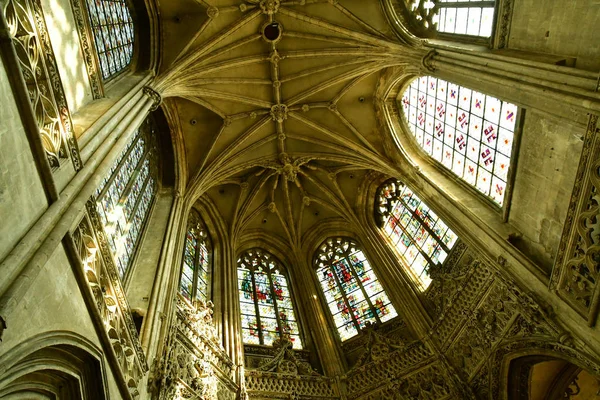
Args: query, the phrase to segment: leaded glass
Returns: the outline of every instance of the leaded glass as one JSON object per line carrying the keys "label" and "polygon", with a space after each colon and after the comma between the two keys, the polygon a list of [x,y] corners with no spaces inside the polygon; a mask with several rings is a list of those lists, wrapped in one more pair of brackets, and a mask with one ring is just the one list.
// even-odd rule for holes
{"label": "leaded glass", "polygon": [[494,13],[495,1],[488,1],[470,0],[470,3],[463,0],[434,0],[436,13],[432,20],[435,25],[438,32],[485,37],[491,37],[494,20]]}
{"label": "leaded glass", "polygon": [[192,209],[188,221],[188,229],[186,234],[183,259],[182,274],[180,280],[180,293],[187,299],[192,302],[198,300],[204,302],[208,302],[208,279],[211,260],[211,255],[210,250],[211,246],[207,230],[198,213]]}
{"label": "leaded glass", "polygon": [[406,186],[393,179],[384,183],[378,190],[378,205],[377,214],[382,218],[378,222],[400,255],[402,261],[417,283],[423,290],[427,288],[431,282],[429,271],[432,265],[442,264],[459,238],[419,197]]}
{"label": "leaded glass", "polygon": [[281,265],[271,254],[261,249],[256,248],[247,251],[238,258],[238,282],[241,316],[242,314],[242,332],[244,344],[253,344],[272,345],[274,341],[285,335],[289,337],[293,344],[293,348],[302,349],[302,343],[296,318],[290,294],[289,286]]}
{"label": "leaded glass", "polygon": [[319,247],[319,251],[315,259],[317,277],[322,288],[326,302],[332,314],[335,325],[342,341],[354,336],[368,324],[382,323],[395,317],[397,313],[383,289],[364,254],[357,244],[346,238],[329,238]]}
{"label": "leaded glass", "polygon": [[86,0],[91,28],[93,33],[103,78],[107,79],[117,74],[130,64],[133,54],[134,32],[133,22],[130,11],[125,0]]}
{"label": "leaded glass", "polygon": [[429,76],[425,76],[414,80],[404,94],[402,100],[404,115],[411,131],[424,151],[445,167],[501,206],[504,202],[518,110],[517,106],[467,88]]}
{"label": "leaded glass", "polygon": [[94,194],[96,202],[96,208],[108,240],[108,244],[115,261],[120,277],[124,277],[136,249],[141,232],[146,221],[157,190],[156,175],[156,160],[155,127],[152,119],[148,118],[138,130],[109,171]]}

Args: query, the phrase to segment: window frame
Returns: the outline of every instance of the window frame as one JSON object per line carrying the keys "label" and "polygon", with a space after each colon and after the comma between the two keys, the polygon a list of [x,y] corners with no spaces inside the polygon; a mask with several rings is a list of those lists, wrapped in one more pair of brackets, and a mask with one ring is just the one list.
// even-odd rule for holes
{"label": "window frame", "polygon": [[[508,222],[509,218],[516,173],[518,166],[518,162],[526,109],[522,107],[519,103],[503,99],[491,94],[471,88],[455,81],[446,80],[434,74],[430,75],[411,75],[405,78],[404,82],[400,84],[397,98],[393,100],[397,111],[398,117],[397,121],[400,126],[402,131],[401,135],[406,136],[422,158],[445,177],[458,184],[463,189],[474,196],[489,209],[501,217],[503,222]],[[502,206],[470,184],[427,153],[423,147],[418,143],[416,138],[409,125],[408,120],[401,103],[403,96],[414,80],[419,79],[424,76],[429,76],[449,82],[473,91],[477,91],[487,96],[493,97],[503,102],[508,102],[518,106],[518,112],[515,121],[513,141],[507,177],[504,201]],[[394,135],[399,136],[397,132]],[[401,144],[403,140],[399,140]]]}
{"label": "window frame", "polygon": [[[362,283],[358,280],[360,286],[359,288],[370,306],[370,310],[376,315],[376,321],[375,326],[383,327],[391,324],[398,320],[400,316],[392,300],[388,295],[388,291],[385,287],[384,283],[377,275],[374,267],[369,260],[368,256],[359,242],[355,238],[347,236],[330,236],[320,242],[319,246],[317,246],[313,254],[313,260],[312,265],[313,273],[313,277],[321,303],[326,311],[328,321],[335,333],[335,338],[341,346],[346,345],[359,338],[364,328],[360,327],[352,314],[351,322],[356,330],[356,334],[346,339],[342,339],[339,330],[335,322],[334,315],[329,307],[324,289],[321,285],[317,272],[319,268],[319,256],[322,248],[328,240],[333,239],[333,240],[340,239],[345,240],[357,247],[364,255],[375,276],[383,289],[383,293],[387,296],[396,315],[382,323]],[[342,294],[344,302],[348,305],[346,297],[347,293],[341,289],[337,276],[335,279],[337,287]],[[352,267],[353,277],[357,279],[357,272]],[[330,263],[326,267],[332,268]]]}
{"label": "window frame", "polygon": [[[214,262],[214,256],[212,242],[209,232],[205,224],[197,210],[191,209],[190,212],[184,238],[178,292],[188,303],[192,304],[198,301],[202,301],[206,303],[212,301],[212,282]],[[208,264],[206,270],[206,295],[204,300],[197,297],[200,262],[199,264],[199,253],[200,239],[196,237],[197,244],[195,248],[194,266],[192,281],[192,291],[189,299],[182,293],[181,282],[182,282],[185,260],[185,254],[187,242],[187,236],[189,231],[194,228],[205,232],[204,242],[208,255]]]}
{"label": "window frame", "polygon": [[[240,295],[243,291],[241,290],[238,272],[240,271],[240,260],[246,255],[251,252],[259,252],[263,254],[267,254],[279,269],[279,274],[285,278],[291,304],[295,319],[294,321],[298,327],[298,336],[300,340],[300,348],[292,347],[296,351],[307,351],[307,345],[306,338],[303,332],[300,313],[297,305],[293,287],[287,267],[270,251],[262,247],[252,247],[239,252],[236,263],[236,281],[238,282],[236,286],[238,294],[237,300],[240,307],[240,326],[242,345],[245,346],[272,348],[273,344],[264,344],[264,336],[261,321],[261,315],[259,311],[259,303],[256,295],[255,266],[252,266],[252,269],[248,268],[251,274],[251,279],[254,308],[254,317],[256,317],[257,327],[259,334],[259,343],[248,343],[244,341],[243,328],[241,321],[244,315],[241,310],[241,302]],[[281,323],[279,311],[278,301],[275,297],[275,291],[271,274],[271,268],[265,272],[269,283],[269,291],[274,300],[273,305],[279,336],[279,340],[283,339],[284,335]]]}
{"label": "window frame", "polygon": [[102,67],[98,51],[98,45],[94,34],[89,10],[88,1],[95,1],[93,0],[71,0],[72,8],[79,36],[80,47],[82,51],[92,93],[94,99],[99,99],[105,97],[106,89],[114,84],[118,80],[136,69],[139,40],[139,35],[136,10],[131,0],[123,0],[127,7],[132,20],[133,30],[133,48],[130,61],[127,66],[105,79],[102,73]]}
{"label": "window frame", "polygon": [[144,242],[149,222],[153,213],[160,185],[158,171],[159,157],[155,134],[156,126],[153,116],[149,115],[137,129],[137,132],[126,146],[92,196],[91,200],[100,219],[99,223],[108,243],[113,235],[107,232],[108,224],[103,223],[102,216],[107,213],[104,209],[100,213],[101,202],[120,172],[139,141],[143,139],[146,140],[146,147],[119,198],[117,206],[124,206],[134,185],[144,166],[144,161],[149,160],[148,175],[145,179],[135,202],[131,216],[127,222],[129,225],[135,217],[143,200],[144,194],[151,180],[155,188],[151,194],[152,198],[145,213],[144,218],[140,226],[132,251],[122,275],[118,256],[112,250],[109,244],[109,253],[114,263],[117,274],[122,283],[126,287],[133,273],[133,269],[142,243]]}
{"label": "window frame", "polygon": [[[395,178],[390,178],[379,185],[375,193],[374,215],[377,228],[389,247],[393,250],[399,262],[410,277],[418,292],[425,293],[431,287],[431,283],[424,288],[424,283],[421,279],[422,274],[427,274],[432,281],[433,279],[429,272],[433,268],[437,268],[444,265],[454,250],[459,244],[461,240],[459,236],[445,220],[440,216],[423,200],[409,187],[402,182]],[[393,210],[397,201],[408,209],[409,213],[419,222],[419,226],[423,226],[430,236],[435,236],[435,241],[443,247],[442,249],[446,254],[446,258],[441,262],[434,263],[430,256],[426,255],[421,245],[417,243],[412,234],[410,234],[405,226],[400,224],[401,231],[411,239],[411,244],[415,245],[418,251],[428,262],[428,269],[423,271],[418,277],[411,265],[407,265],[404,261],[404,254],[401,254],[396,244],[392,242],[391,236],[385,231],[385,227],[389,218],[393,217]],[[418,200],[437,216],[438,220],[445,224],[447,229],[441,237],[430,227],[426,224],[421,216],[415,211],[411,210],[409,206],[401,197],[402,187],[406,187],[412,194],[417,196]],[[385,206],[380,200],[382,197],[382,190],[390,184],[394,184],[396,188],[394,195],[390,198],[386,197]],[[450,230],[456,238],[450,248],[442,239]],[[381,210],[385,207],[385,211]]]}

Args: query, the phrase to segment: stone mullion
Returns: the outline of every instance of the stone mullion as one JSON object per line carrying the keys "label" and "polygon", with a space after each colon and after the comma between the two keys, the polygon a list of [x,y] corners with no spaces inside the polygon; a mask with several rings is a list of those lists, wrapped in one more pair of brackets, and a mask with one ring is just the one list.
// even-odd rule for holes
{"label": "stone mullion", "polygon": [[[333,266],[334,262],[328,259],[328,268],[332,273],[340,292],[347,307],[350,313],[351,318],[356,330],[360,330],[359,324],[356,320],[354,313],[353,313],[345,291],[342,286],[340,281]],[[335,325],[335,320],[334,323]]]}
{"label": "stone mullion", "polygon": [[372,227],[368,226],[363,231],[361,243],[365,243],[365,249],[370,257],[373,261],[373,268],[381,283],[400,317],[406,320],[407,324],[412,327],[419,338],[426,337],[430,329],[432,322],[419,297],[420,292],[397,256],[389,246],[381,234],[377,234]]}
{"label": "stone mullion", "polygon": [[316,280],[315,272],[304,258],[302,254],[297,260],[297,268],[291,269],[289,274],[293,274],[289,283],[295,286],[293,291],[296,300],[295,304],[299,313],[296,318],[305,333],[310,333],[310,335],[304,334],[305,338],[309,336],[312,338],[312,342],[322,364],[325,375],[330,376],[339,376],[343,375],[345,367],[345,362],[343,356],[335,330],[329,328],[333,327],[327,314],[330,311],[324,307],[324,303],[320,301],[321,297],[317,294],[321,289]]}
{"label": "stone mullion", "polygon": [[[250,270],[251,274],[252,289],[254,306],[255,308],[255,313],[257,324],[257,329],[259,333],[259,340],[261,345],[264,345],[264,338],[259,309],[256,288],[255,270]],[[241,317],[241,309],[240,311],[240,319]],[[243,342],[243,336],[242,339]]]}
{"label": "stone mullion", "polygon": [[[440,244],[446,253],[449,253],[451,250],[443,243],[441,239],[424,221],[416,212],[416,210],[412,210],[404,200],[401,197],[398,199],[411,214],[414,218],[418,220],[420,224],[431,236],[435,238],[437,243]],[[421,253],[430,261],[429,257],[423,252]],[[417,244],[420,250],[421,246]],[[434,264],[436,263],[431,263]],[[412,236],[411,237],[412,240]]]}
{"label": "stone mullion", "polygon": [[[378,323],[382,323],[376,311],[376,309],[373,305],[369,296],[365,289],[363,284],[355,269],[353,264],[351,262],[348,255],[346,255],[345,258],[348,263],[351,267],[352,273],[355,278],[356,279],[359,286],[359,288],[362,292],[365,298],[365,299],[369,305],[370,309]],[[357,328],[360,329],[360,327]]]}

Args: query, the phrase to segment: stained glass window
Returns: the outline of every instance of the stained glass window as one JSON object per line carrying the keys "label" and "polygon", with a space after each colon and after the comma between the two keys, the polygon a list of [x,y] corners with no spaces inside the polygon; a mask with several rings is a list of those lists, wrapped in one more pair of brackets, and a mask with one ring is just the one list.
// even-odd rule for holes
{"label": "stained glass window", "polygon": [[241,312],[243,340],[246,344],[272,345],[274,341],[285,335],[289,337],[293,344],[293,348],[302,349],[302,344],[298,324],[295,314],[288,282],[280,262],[269,253],[264,250],[256,248],[245,252],[238,258],[238,283]]}
{"label": "stained glass window", "polygon": [[128,66],[131,61],[133,54],[134,32],[133,22],[130,11],[125,0],[86,0],[89,18],[94,38],[103,78],[107,79],[115,75]]}
{"label": "stained glass window", "polygon": [[468,1],[462,0],[436,0],[434,10],[438,10],[432,20],[437,26],[437,31],[440,32],[485,37],[491,37],[494,20],[494,13],[495,1],[484,1],[472,0]]}
{"label": "stained glass window", "polygon": [[432,265],[442,264],[459,238],[423,201],[406,186],[393,179],[383,184],[378,191],[376,212],[380,218],[379,223],[400,255],[402,261],[416,282],[423,290],[427,288],[431,282],[429,271]]}
{"label": "stained glass window", "polygon": [[208,294],[209,270],[211,263],[211,247],[206,228],[200,217],[196,211],[192,210],[189,218],[185,241],[181,275],[180,280],[180,292],[184,297],[190,301],[200,300],[205,303],[208,299]]}
{"label": "stained glass window", "polygon": [[96,206],[102,224],[108,239],[109,246],[121,278],[123,278],[134,254],[139,240],[140,234],[146,221],[157,190],[156,175],[157,177],[156,163],[155,126],[152,118],[148,118],[137,131],[135,135],[123,151],[95,192]]}
{"label": "stained glass window", "polygon": [[425,76],[414,80],[402,96],[402,105],[409,128],[424,151],[448,169],[501,206],[504,202],[518,110],[517,106],[467,88],[429,76]]}
{"label": "stained glass window", "polygon": [[328,239],[320,246],[315,260],[316,272],[328,306],[342,342],[354,336],[369,323],[382,323],[398,316],[394,308],[361,249],[350,239],[338,237]]}

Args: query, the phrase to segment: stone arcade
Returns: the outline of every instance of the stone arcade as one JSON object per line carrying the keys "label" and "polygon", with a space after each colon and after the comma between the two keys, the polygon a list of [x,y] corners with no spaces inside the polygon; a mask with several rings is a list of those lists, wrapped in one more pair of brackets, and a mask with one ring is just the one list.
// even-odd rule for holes
{"label": "stone arcade", "polygon": [[349,400],[402,399],[562,399],[581,400],[600,399],[600,123],[600,2],[593,0],[0,0],[0,399],[241,399]]}

